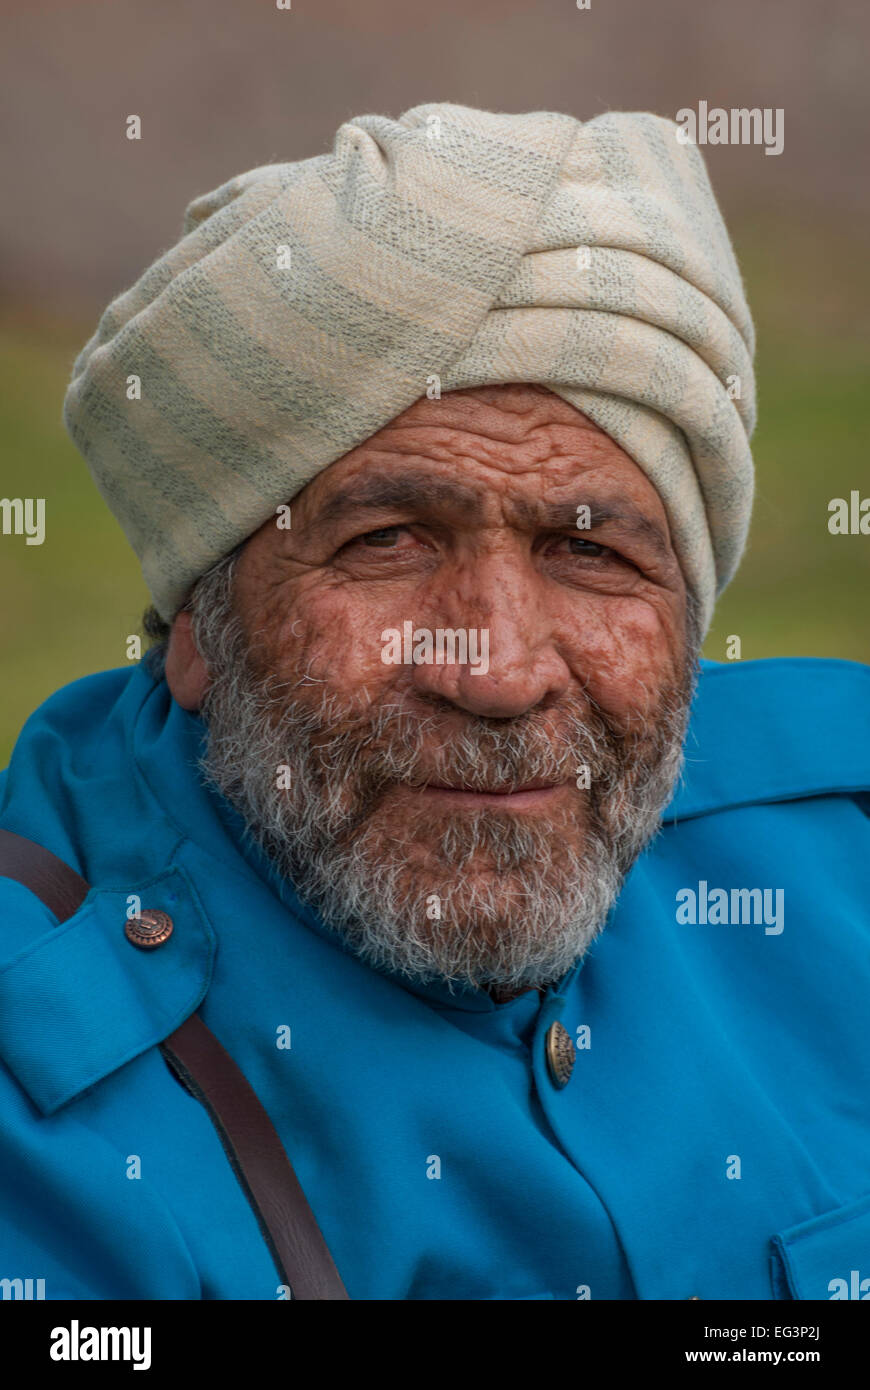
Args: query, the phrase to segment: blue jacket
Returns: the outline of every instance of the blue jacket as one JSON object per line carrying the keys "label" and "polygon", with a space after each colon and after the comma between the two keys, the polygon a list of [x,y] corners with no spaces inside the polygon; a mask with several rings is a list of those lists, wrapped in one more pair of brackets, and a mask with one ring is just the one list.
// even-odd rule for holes
{"label": "blue jacket", "polygon": [[[205,1111],[173,1078],[156,1045],[197,1009],[250,1080],[282,1138],[352,1299],[738,1299],[870,1297],[870,669],[844,661],[783,660],[704,666],[687,746],[687,775],[653,847],[636,863],[601,939],[557,987],[497,1006],[484,992],[412,986],[358,963],[244,841],[237,816],[194,772],[204,728],[142,666],[90,676],[58,692],[28,720],[0,786],[0,826],[43,843],[94,885],[85,905],[63,925],[22,885],[0,878],[0,1279],[44,1279],[46,1298],[275,1299],[278,1280],[265,1243]],[[124,936],[130,894],[172,916],[176,931],[163,948],[141,953]],[[576,1043],[572,1077],[561,1090],[545,1062],[545,1035],[558,1018]]]}

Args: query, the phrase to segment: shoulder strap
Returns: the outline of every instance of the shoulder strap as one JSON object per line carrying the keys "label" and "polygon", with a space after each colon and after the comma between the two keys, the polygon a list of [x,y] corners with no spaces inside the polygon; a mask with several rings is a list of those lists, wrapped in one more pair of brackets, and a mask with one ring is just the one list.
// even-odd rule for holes
{"label": "shoulder strap", "polygon": [[238,1180],[253,1211],[283,1284],[289,1285],[293,1300],[336,1300],[349,1298],[324,1238],[294,1170],[269,1117],[240,1068],[196,1012],[160,1045],[163,1054],[185,1087],[205,1107]]}
{"label": "shoulder strap", "polygon": [[[197,1014],[193,1014],[159,1046],[166,1060],[185,1087],[204,1106],[256,1218],[282,1283],[289,1286],[293,1300],[343,1300],[349,1298],[325,1241],[284,1148],[265,1109],[239,1067]],[[46,848],[8,831],[0,829],[0,875],[19,881],[41,899],[61,922],[75,914],[89,892],[89,883]]]}
{"label": "shoulder strap", "polygon": [[90,886],[85,879],[47,849],[33,841],[0,828],[0,874],[20,882],[44,903],[61,922],[73,915],[87,896]]}

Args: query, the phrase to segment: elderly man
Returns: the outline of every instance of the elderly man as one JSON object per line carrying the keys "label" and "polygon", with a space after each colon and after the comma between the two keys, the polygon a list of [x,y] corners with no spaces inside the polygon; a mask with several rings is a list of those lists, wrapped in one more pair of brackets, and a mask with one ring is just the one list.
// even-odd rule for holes
{"label": "elderly man", "polygon": [[833,661],[698,662],[714,601],[738,564],[750,513],[753,332],[736,265],[698,152],[653,115],[501,115],[435,104],[341,126],[331,155],[255,169],[190,205],[181,240],[110,306],[74,368],[65,422],[141,559],[154,601],[145,625],[156,643],[138,667],[91,676],[54,695],[25,726],[3,784],[0,995],[0,1277],[43,1282],[46,1299],[744,1299],[870,1297],[870,1081],[867,1052],[870,736],[865,668]]}

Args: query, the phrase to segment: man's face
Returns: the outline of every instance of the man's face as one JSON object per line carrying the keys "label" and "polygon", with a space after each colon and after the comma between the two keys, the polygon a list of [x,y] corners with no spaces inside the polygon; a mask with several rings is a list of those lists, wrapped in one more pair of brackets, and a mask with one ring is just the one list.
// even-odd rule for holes
{"label": "man's face", "polygon": [[[202,706],[210,734],[207,770],[297,888],[368,962],[417,976],[481,985],[502,997],[558,979],[599,931],[628,868],[655,830],[677,774],[696,654],[686,652],[686,594],[660,497],[638,467],[612,440],[566,402],[541,388],[501,385],[424,399],[315,478],[293,501],[290,529],[268,522],[248,541],[235,565],[232,622],[194,605],[194,632],[212,682]],[[448,629],[466,635],[468,660],[430,659],[420,637]]]}

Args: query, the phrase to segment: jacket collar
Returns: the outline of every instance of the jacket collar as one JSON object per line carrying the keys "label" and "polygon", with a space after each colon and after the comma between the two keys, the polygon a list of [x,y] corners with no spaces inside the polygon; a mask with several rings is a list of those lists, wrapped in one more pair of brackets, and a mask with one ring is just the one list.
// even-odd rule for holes
{"label": "jacket collar", "polygon": [[663,818],[666,824],[744,806],[820,795],[860,793],[870,788],[870,667],[851,661],[804,658],[784,658],[730,663],[703,662],[685,748],[685,768],[682,781]]}

